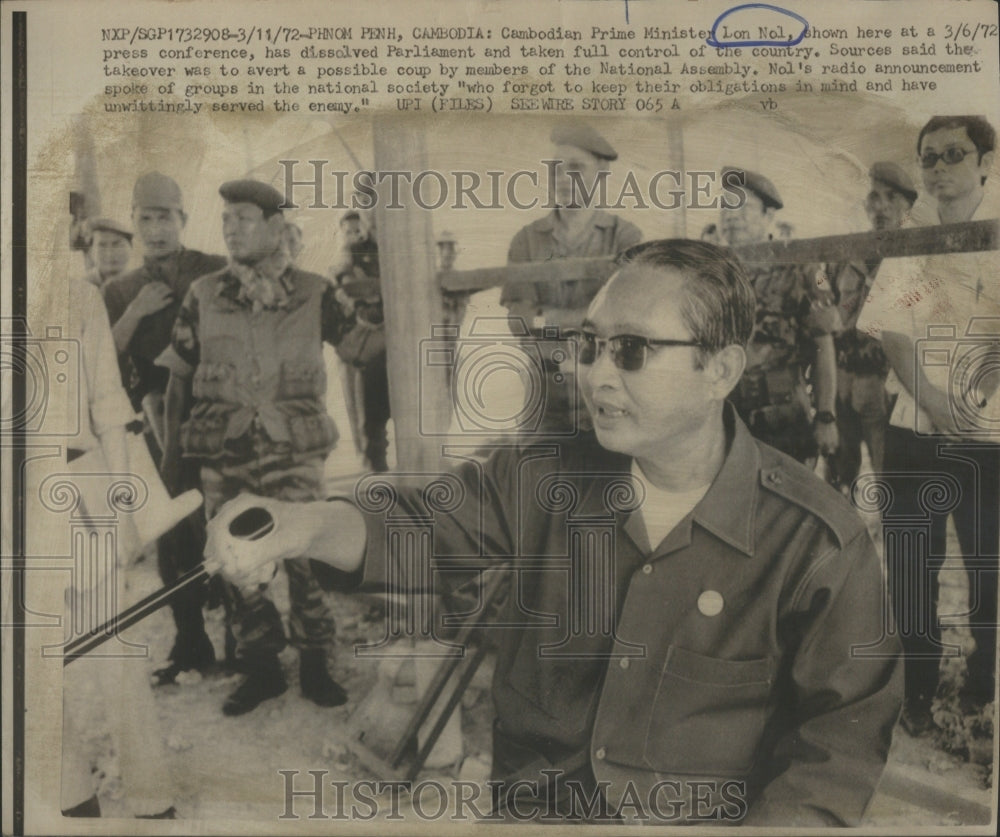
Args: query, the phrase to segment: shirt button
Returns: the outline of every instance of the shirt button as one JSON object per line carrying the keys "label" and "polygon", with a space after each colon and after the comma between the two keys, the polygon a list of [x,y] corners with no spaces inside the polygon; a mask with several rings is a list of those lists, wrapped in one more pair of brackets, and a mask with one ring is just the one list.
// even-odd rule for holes
{"label": "shirt button", "polygon": [[595,754],[595,758],[599,760],[604,760],[606,756],[606,749],[603,747],[601,747],[596,750]]}
{"label": "shirt button", "polygon": [[630,664],[630,658],[622,657],[619,664],[622,669],[628,669]]}
{"label": "shirt button", "polygon": [[644,564],[642,567],[642,572],[648,575],[652,573],[653,569],[652,565],[648,564]]}

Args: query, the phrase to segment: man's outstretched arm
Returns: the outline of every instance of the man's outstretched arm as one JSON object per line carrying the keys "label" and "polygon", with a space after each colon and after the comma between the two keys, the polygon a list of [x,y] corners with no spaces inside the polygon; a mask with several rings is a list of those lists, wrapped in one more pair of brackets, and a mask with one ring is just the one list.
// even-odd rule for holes
{"label": "man's outstretched arm", "polygon": [[[270,562],[307,555],[345,573],[354,573],[363,566],[366,543],[366,526],[364,516],[352,503],[344,501],[286,502],[249,494],[243,494],[224,505],[208,525],[208,537],[205,551],[206,565],[211,572],[221,572],[237,586],[254,578],[258,568]],[[264,536],[257,538],[233,538],[229,533],[232,522],[250,509],[264,509],[274,522],[274,528]]]}
{"label": "man's outstretched arm", "polygon": [[[434,585],[466,581],[470,572],[490,568],[516,554],[517,537],[509,522],[516,508],[518,456],[502,454],[483,464],[466,461],[454,470],[412,481],[403,476],[389,480],[381,476],[373,482],[359,484],[355,497],[307,503],[291,503],[245,494],[224,505],[208,526],[207,562],[239,585],[241,580],[248,581],[259,566],[286,558],[309,555],[345,573],[365,572],[358,583],[409,587],[420,580],[393,574],[391,523],[393,519],[432,519],[434,552],[430,557],[441,572],[434,573]],[[275,528],[259,539],[234,539],[228,535],[230,523],[250,508],[262,508],[272,516]],[[439,485],[461,500],[445,510],[434,511],[434,486]],[[381,508],[383,499],[391,497],[391,509],[366,510],[364,497],[368,492],[375,507]]]}

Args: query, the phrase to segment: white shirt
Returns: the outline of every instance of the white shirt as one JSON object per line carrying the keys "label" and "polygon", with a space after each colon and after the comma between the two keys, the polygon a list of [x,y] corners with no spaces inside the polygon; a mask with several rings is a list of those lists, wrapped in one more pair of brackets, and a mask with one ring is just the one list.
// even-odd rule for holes
{"label": "white shirt", "polygon": [[641,516],[650,546],[655,549],[680,521],[690,513],[705,495],[712,482],[688,491],[678,492],[658,488],[650,483],[634,459],[631,468],[633,478],[641,488],[642,503],[635,513]]}
{"label": "white shirt", "polygon": [[80,434],[66,439],[67,447],[85,450],[98,447],[101,434],[116,426],[123,426],[136,417],[122,385],[120,371],[107,311],[100,291],[83,279],[74,279],[69,282],[67,308],[58,313],[64,315],[65,336],[78,343],[80,353],[79,404],[80,412]]}
{"label": "white shirt", "polygon": [[[980,355],[993,340],[1000,338],[1000,254],[995,251],[886,259],[883,263],[857,322],[857,329],[880,339],[884,330],[906,335],[914,341],[918,364],[931,384],[946,392],[951,391],[968,412],[968,421],[977,427],[994,426],[1000,434],[1000,393],[977,388],[976,364],[967,363],[975,356]],[[887,391],[899,393],[889,423],[922,434],[934,433],[935,429],[927,413],[918,406],[913,396],[917,381],[901,381],[894,370],[886,382]],[[972,220],[998,217],[997,201],[984,196]],[[996,376],[988,376],[978,382],[989,389]]]}

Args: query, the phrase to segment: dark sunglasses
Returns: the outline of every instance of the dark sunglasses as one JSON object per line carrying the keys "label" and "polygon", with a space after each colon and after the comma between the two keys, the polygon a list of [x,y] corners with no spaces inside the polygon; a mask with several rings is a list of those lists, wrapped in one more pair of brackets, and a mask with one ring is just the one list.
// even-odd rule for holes
{"label": "dark sunglasses", "polygon": [[630,372],[640,371],[645,365],[651,347],[701,347],[699,342],[686,340],[652,339],[643,336],[626,334],[613,336],[608,338],[600,338],[592,332],[584,331],[571,331],[564,334],[575,342],[577,347],[577,360],[580,364],[589,366],[596,362],[605,344],[610,347],[612,361],[618,369]]}
{"label": "dark sunglasses", "polygon": [[947,165],[955,165],[961,162],[964,158],[970,154],[975,153],[975,149],[968,150],[953,146],[940,153],[928,152],[919,157],[921,167],[925,169],[932,169],[937,163],[939,159],[943,160]]}

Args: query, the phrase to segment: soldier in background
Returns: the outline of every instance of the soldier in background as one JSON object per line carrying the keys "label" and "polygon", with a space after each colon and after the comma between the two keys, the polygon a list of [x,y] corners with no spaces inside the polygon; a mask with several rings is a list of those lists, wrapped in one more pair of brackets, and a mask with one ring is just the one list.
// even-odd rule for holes
{"label": "soldier in background", "polygon": [[351,412],[356,444],[366,461],[366,466],[376,472],[388,471],[388,443],[387,424],[391,416],[390,407],[383,301],[379,284],[380,273],[378,247],[372,230],[366,229],[358,212],[349,210],[341,219],[340,228],[344,243],[341,259],[331,270],[339,290],[338,296],[346,314],[353,314],[357,323],[337,348],[338,355],[348,368],[345,387],[347,407]]}
{"label": "soldier in background", "polygon": [[103,217],[89,220],[87,226],[89,241],[85,256],[89,268],[83,278],[99,289],[103,289],[105,285],[125,272],[131,259],[133,234],[126,226],[112,219]]}
{"label": "soldier in background", "polygon": [[436,246],[438,251],[438,269],[442,271],[449,271],[453,270],[457,257],[457,240],[451,231],[442,231],[436,242]]}
{"label": "soldier in background", "polygon": [[[125,374],[129,396],[135,409],[142,409],[147,419],[147,438],[154,461],[160,463],[163,440],[163,400],[169,376],[168,371],[155,365],[155,359],[169,344],[174,322],[192,280],[225,265],[225,258],[184,248],[180,240],[187,220],[180,188],[173,179],[156,171],[139,176],[133,190],[132,221],[143,247],[143,265],[106,285],[104,295],[116,347]],[[205,631],[202,607],[205,597],[204,587],[190,587],[170,601],[177,634],[166,665],[153,672],[154,685],[173,683],[180,671],[209,668],[216,658],[213,647]],[[166,586],[203,561],[204,522],[199,511],[162,538],[157,545],[159,574]],[[178,492],[200,487],[197,469],[181,463],[178,481],[167,487]]]}
{"label": "soldier in background", "polygon": [[[757,299],[756,320],[753,336],[747,350],[747,368],[739,385],[730,397],[755,436],[804,463],[814,462],[818,451],[828,456],[837,448],[836,403],[836,357],[832,335],[840,329],[840,318],[819,266],[785,264],[747,263],[747,271]],[[734,247],[768,241],[775,212],[784,206],[775,185],[763,175],[742,169],[726,168],[722,173],[724,183],[744,186],[745,200],[739,208],[722,208],[719,227],[728,246]],[[811,379],[807,377],[807,368],[812,370]]]}
{"label": "soldier in background", "polygon": [[[618,158],[617,152],[604,137],[586,123],[569,123],[558,126],[551,132],[552,156],[557,162],[550,170],[550,192],[557,205],[549,214],[523,227],[511,240],[507,263],[533,262],[564,258],[610,256],[623,252],[640,241],[643,236],[638,227],[600,208],[589,205],[583,193],[594,189],[598,178],[606,177],[609,164]],[[579,326],[587,308],[602,284],[599,280],[580,280],[555,284],[508,283],[502,289],[500,303],[508,309],[513,335],[540,338],[544,327],[574,328]],[[565,433],[588,421],[579,399],[573,399],[571,388],[576,386],[575,377],[563,370],[565,384],[553,387],[552,382],[559,369],[550,360],[544,360],[543,374],[549,383],[539,430]],[[571,404],[575,400],[578,409],[571,416]]]}
{"label": "soldier in background", "polygon": [[[251,179],[225,182],[218,191],[224,200],[223,231],[231,259],[229,265],[192,283],[178,315],[170,345],[157,360],[170,374],[167,392],[164,482],[174,482],[179,458],[199,467],[207,517],[212,518],[222,504],[245,491],[295,502],[325,498],[324,461],[339,438],[325,407],[326,378],[321,342],[337,345],[353,323],[341,312],[333,286],[321,276],[294,268],[285,241],[284,196],[269,185]],[[236,653],[245,678],[223,704],[224,715],[242,715],[288,689],[278,656],[287,643],[279,613],[264,591],[276,569],[272,567],[249,592],[226,585],[227,624],[237,641]],[[334,634],[333,618],[307,555],[297,555],[284,562],[289,587],[291,640],[300,651],[300,685],[303,696],[324,708],[343,704],[348,696],[327,672],[327,656]]]}
{"label": "soldier in background", "polygon": [[[883,468],[886,428],[889,416],[889,396],[884,388],[889,366],[880,342],[855,328],[862,306],[875,280],[882,259],[877,258],[831,266],[827,269],[844,328],[835,338],[838,372],[837,395],[837,420],[839,443],[836,453],[828,458],[828,481],[837,488],[848,489],[858,475],[861,463],[861,442],[865,443],[874,473],[881,473]],[[865,200],[865,210],[874,231],[895,230],[902,226],[918,195],[912,181],[902,168],[893,162],[876,162],[869,171],[870,190]]]}

